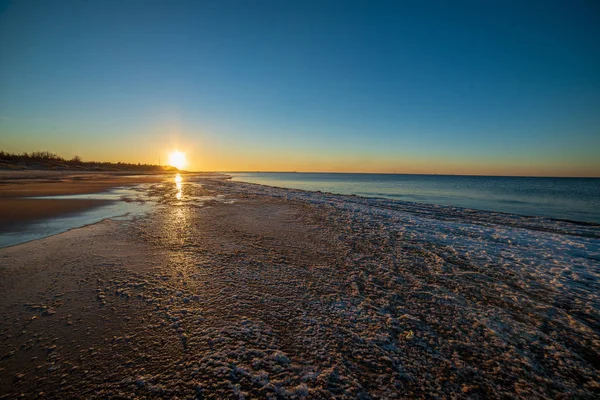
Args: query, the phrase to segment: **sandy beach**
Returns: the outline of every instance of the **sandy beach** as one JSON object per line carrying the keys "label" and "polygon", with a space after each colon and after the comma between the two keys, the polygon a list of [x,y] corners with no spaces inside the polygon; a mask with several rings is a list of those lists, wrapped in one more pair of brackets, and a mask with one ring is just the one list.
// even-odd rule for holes
{"label": "sandy beach", "polygon": [[0,224],[0,232],[9,230],[20,224],[28,224],[62,215],[71,214],[108,204],[106,201],[96,200],[48,199],[38,199],[30,197],[60,196],[98,193],[120,186],[129,186],[145,182],[158,182],[167,179],[169,175],[149,174],[145,175],[129,176],[119,173],[77,172],[65,171],[0,171]]}
{"label": "sandy beach", "polygon": [[[0,232],[9,231],[20,225],[26,225],[62,216],[74,214],[109,204],[110,200],[64,198],[64,196],[92,194],[105,192],[118,187],[130,187],[146,183],[155,183],[173,180],[174,173],[154,173],[98,172],[31,170],[33,171],[0,171],[0,228]],[[202,176],[218,176],[220,175],[207,173]]]}
{"label": "sandy beach", "polygon": [[[267,187],[199,176],[185,176],[179,185],[170,178],[145,177],[134,181],[151,211],[130,218],[110,219],[39,240],[0,249],[0,398],[315,398],[596,398],[600,393],[600,313],[598,257],[599,227],[424,205]],[[62,176],[60,182],[4,183],[0,203],[4,220],[16,224],[29,218],[45,218],[103,205],[69,203],[40,211],[39,200],[27,200],[23,214],[5,212],[22,196],[98,192],[124,184],[124,178],[81,179],[84,183]]]}

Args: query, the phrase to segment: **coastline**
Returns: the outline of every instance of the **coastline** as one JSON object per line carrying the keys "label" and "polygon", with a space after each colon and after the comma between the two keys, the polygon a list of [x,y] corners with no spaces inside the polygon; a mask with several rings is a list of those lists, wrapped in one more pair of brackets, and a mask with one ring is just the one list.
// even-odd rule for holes
{"label": "coastline", "polygon": [[327,173],[231,173],[232,180],[292,189],[299,189],[329,193],[381,198],[413,203],[450,206],[525,216],[534,216],[596,224],[600,224],[600,179],[590,178],[510,177],[502,176],[492,177],[482,176],[359,174]]}
{"label": "coastline", "polygon": [[[0,171],[0,211],[0,233],[5,232],[25,229],[30,225],[36,223],[42,223],[53,219],[77,214],[114,203],[115,200],[104,200],[93,195],[103,194],[118,188],[125,188],[143,184],[152,184],[172,180],[177,172],[158,173],[133,171],[106,172],[29,170],[30,171]],[[82,195],[90,195],[89,198],[82,198]],[[188,172],[181,172],[185,177]]]}
{"label": "coastline", "polygon": [[148,214],[129,221],[107,221],[29,243],[0,249],[0,289],[6,294],[0,305],[0,317],[5,322],[0,335],[0,366],[3,370],[0,395],[34,397],[40,392],[51,398],[78,396],[97,398],[112,396],[255,397],[338,398],[412,396],[554,397],[558,396],[593,397],[600,390],[598,368],[598,273],[594,257],[600,238],[599,229],[561,222],[390,201],[275,188],[220,180],[197,180],[183,181],[183,199],[176,198],[174,183],[158,181],[151,189],[159,204]]}

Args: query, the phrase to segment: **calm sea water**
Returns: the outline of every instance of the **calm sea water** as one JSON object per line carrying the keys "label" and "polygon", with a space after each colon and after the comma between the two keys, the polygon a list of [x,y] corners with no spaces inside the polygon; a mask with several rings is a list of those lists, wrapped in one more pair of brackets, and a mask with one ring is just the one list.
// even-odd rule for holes
{"label": "calm sea water", "polygon": [[280,187],[373,197],[380,197],[412,202],[456,206],[474,209],[503,212],[531,216],[540,216],[578,221],[600,223],[600,178],[549,178],[417,175],[324,173],[229,173],[233,180]]}

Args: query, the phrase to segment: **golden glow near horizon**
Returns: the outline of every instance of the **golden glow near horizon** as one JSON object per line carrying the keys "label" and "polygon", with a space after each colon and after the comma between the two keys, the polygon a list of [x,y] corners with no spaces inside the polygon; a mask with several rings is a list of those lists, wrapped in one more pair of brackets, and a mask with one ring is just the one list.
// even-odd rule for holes
{"label": "golden glow near horizon", "polygon": [[[87,147],[78,143],[76,151],[48,146],[49,151],[69,160],[77,153],[84,161],[117,162],[170,165],[190,171],[244,171],[255,172],[259,171],[375,173],[465,175],[518,176],[584,177],[600,177],[600,164],[595,157],[565,155],[560,157],[542,156],[523,160],[519,157],[506,155],[499,157],[458,157],[451,154],[440,156],[420,156],[401,153],[378,156],[367,152],[339,152],[333,153],[328,149],[314,149],[299,151],[295,149],[254,147],[232,143],[202,142],[196,141],[192,138],[183,138],[169,142],[157,140],[139,143],[133,155],[130,145],[117,147],[113,150],[94,144]],[[10,147],[9,152],[30,152],[32,148],[22,147]]]}
{"label": "golden glow near horizon", "polygon": [[180,151],[175,151],[169,154],[169,156],[168,165],[175,167],[178,169],[183,169],[187,165],[186,154]]}

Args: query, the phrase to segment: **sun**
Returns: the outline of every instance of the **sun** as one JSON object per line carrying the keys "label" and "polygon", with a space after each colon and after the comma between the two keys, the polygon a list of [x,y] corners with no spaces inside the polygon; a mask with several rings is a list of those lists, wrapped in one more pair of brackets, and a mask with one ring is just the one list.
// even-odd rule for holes
{"label": "sun", "polygon": [[185,153],[184,153],[180,151],[175,151],[169,154],[169,156],[168,165],[175,167],[178,169],[183,169],[185,166],[187,162]]}

